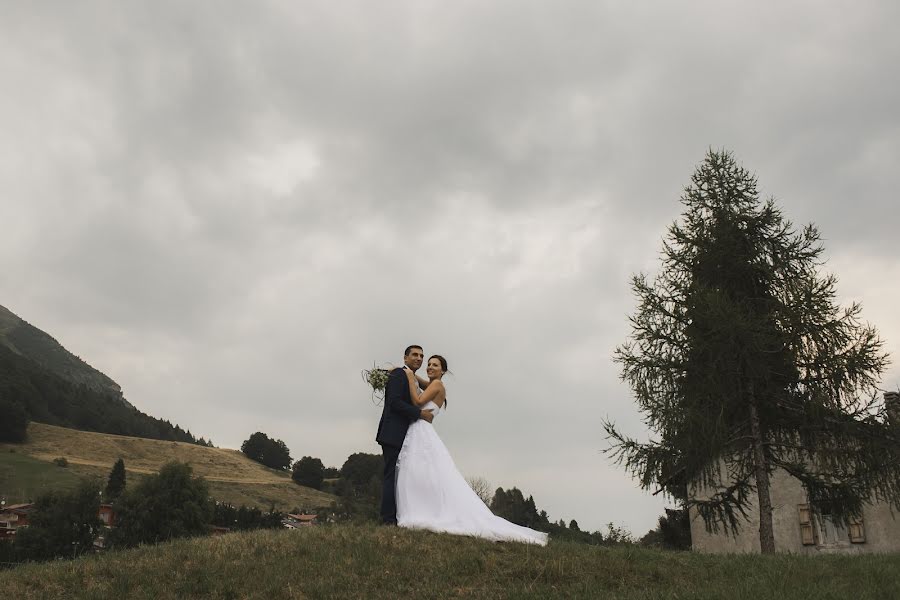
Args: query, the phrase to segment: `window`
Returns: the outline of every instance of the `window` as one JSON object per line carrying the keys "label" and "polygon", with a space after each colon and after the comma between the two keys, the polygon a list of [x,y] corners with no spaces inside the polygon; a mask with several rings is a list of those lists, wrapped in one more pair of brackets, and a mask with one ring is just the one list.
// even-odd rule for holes
{"label": "window", "polygon": [[809,505],[805,504],[798,505],[800,527],[801,541],[803,545],[815,545],[815,534],[812,519],[812,514],[810,510]]}
{"label": "window", "polygon": [[817,545],[822,546],[846,546],[850,543],[865,543],[865,529],[862,516],[851,518],[847,526],[838,519],[834,519],[827,508],[823,508],[819,519],[814,519],[814,515],[808,504],[799,504],[798,508],[801,543],[805,546]]}
{"label": "window", "polygon": [[820,528],[821,532],[821,545],[836,545],[845,544],[849,541],[849,537],[847,529],[844,524],[839,520],[832,518],[831,514],[823,512],[821,516]]}
{"label": "window", "polygon": [[849,525],[849,538],[852,543],[865,543],[865,530],[862,516],[851,518]]}

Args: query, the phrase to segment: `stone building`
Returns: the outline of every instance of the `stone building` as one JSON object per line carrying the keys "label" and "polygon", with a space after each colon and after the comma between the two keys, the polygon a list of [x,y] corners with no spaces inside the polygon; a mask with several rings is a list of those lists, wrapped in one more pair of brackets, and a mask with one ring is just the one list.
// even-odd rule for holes
{"label": "stone building", "polygon": [[[871,503],[864,506],[862,517],[846,526],[824,514],[819,518],[814,517],[808,504],[805,490],[798,480],[781,470],[776,470],[772,475],[770,482],[776,552],[807,554],[845,552],[849,553],[900,552],[900,513],[893,513],[889,505],[882,503]],[[695,508],[690,511],[692,547],[695,551],[713,553],[759,553],[759,511],[755,502],[750,502],[747,519],[735,536],[722,530],[717,533],[708,532]],[[892,422],[900,425],[900,393],[890,392],[885,394],[885,399]],[[696,486],[691,492],[694,498],[710,498],[714,490]]]}

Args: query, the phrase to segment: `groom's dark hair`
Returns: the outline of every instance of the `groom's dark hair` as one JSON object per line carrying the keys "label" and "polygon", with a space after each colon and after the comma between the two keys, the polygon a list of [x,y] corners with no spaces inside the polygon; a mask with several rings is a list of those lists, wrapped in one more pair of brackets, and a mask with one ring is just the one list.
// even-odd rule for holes
{"label": "groom's dark hair", "polygon": [[406,348],[404,352],[404,356],[408,356],[410,353],[412,349],[416,348],[420,350],[424,350],[421,346],[417,345],[411,345]]}

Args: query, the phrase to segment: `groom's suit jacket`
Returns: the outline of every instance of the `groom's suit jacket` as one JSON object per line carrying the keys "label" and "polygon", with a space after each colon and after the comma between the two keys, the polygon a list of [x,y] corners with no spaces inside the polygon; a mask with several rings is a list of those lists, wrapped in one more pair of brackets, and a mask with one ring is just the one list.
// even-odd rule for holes
{"label": "groom's suit jacket", "polygon": [[398,447],[402,446],[409,425],[420,418],[420,409],[413,404],[410,396],[408,379],[403,368],[396,368],[390,374],[385,390],[383,413],[380,420],[376,437],[378,444]]}

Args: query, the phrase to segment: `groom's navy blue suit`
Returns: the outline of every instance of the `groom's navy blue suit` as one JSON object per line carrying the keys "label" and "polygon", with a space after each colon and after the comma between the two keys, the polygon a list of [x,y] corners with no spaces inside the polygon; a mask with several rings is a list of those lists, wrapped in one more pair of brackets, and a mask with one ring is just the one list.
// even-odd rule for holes
{"label": "groom's navy blue suit", "polygon": [[410,397],[409,382],[403,368],[396,368],[390,373],[385,392],[383,413],[379,423],[376,440],[382,446],[384,461],[384,474],[381,513],[382,522],[396,524],[396,501],[395,494],[396,472],[396,463],[410,423],[420,419],[421,410],[413,404]]}

